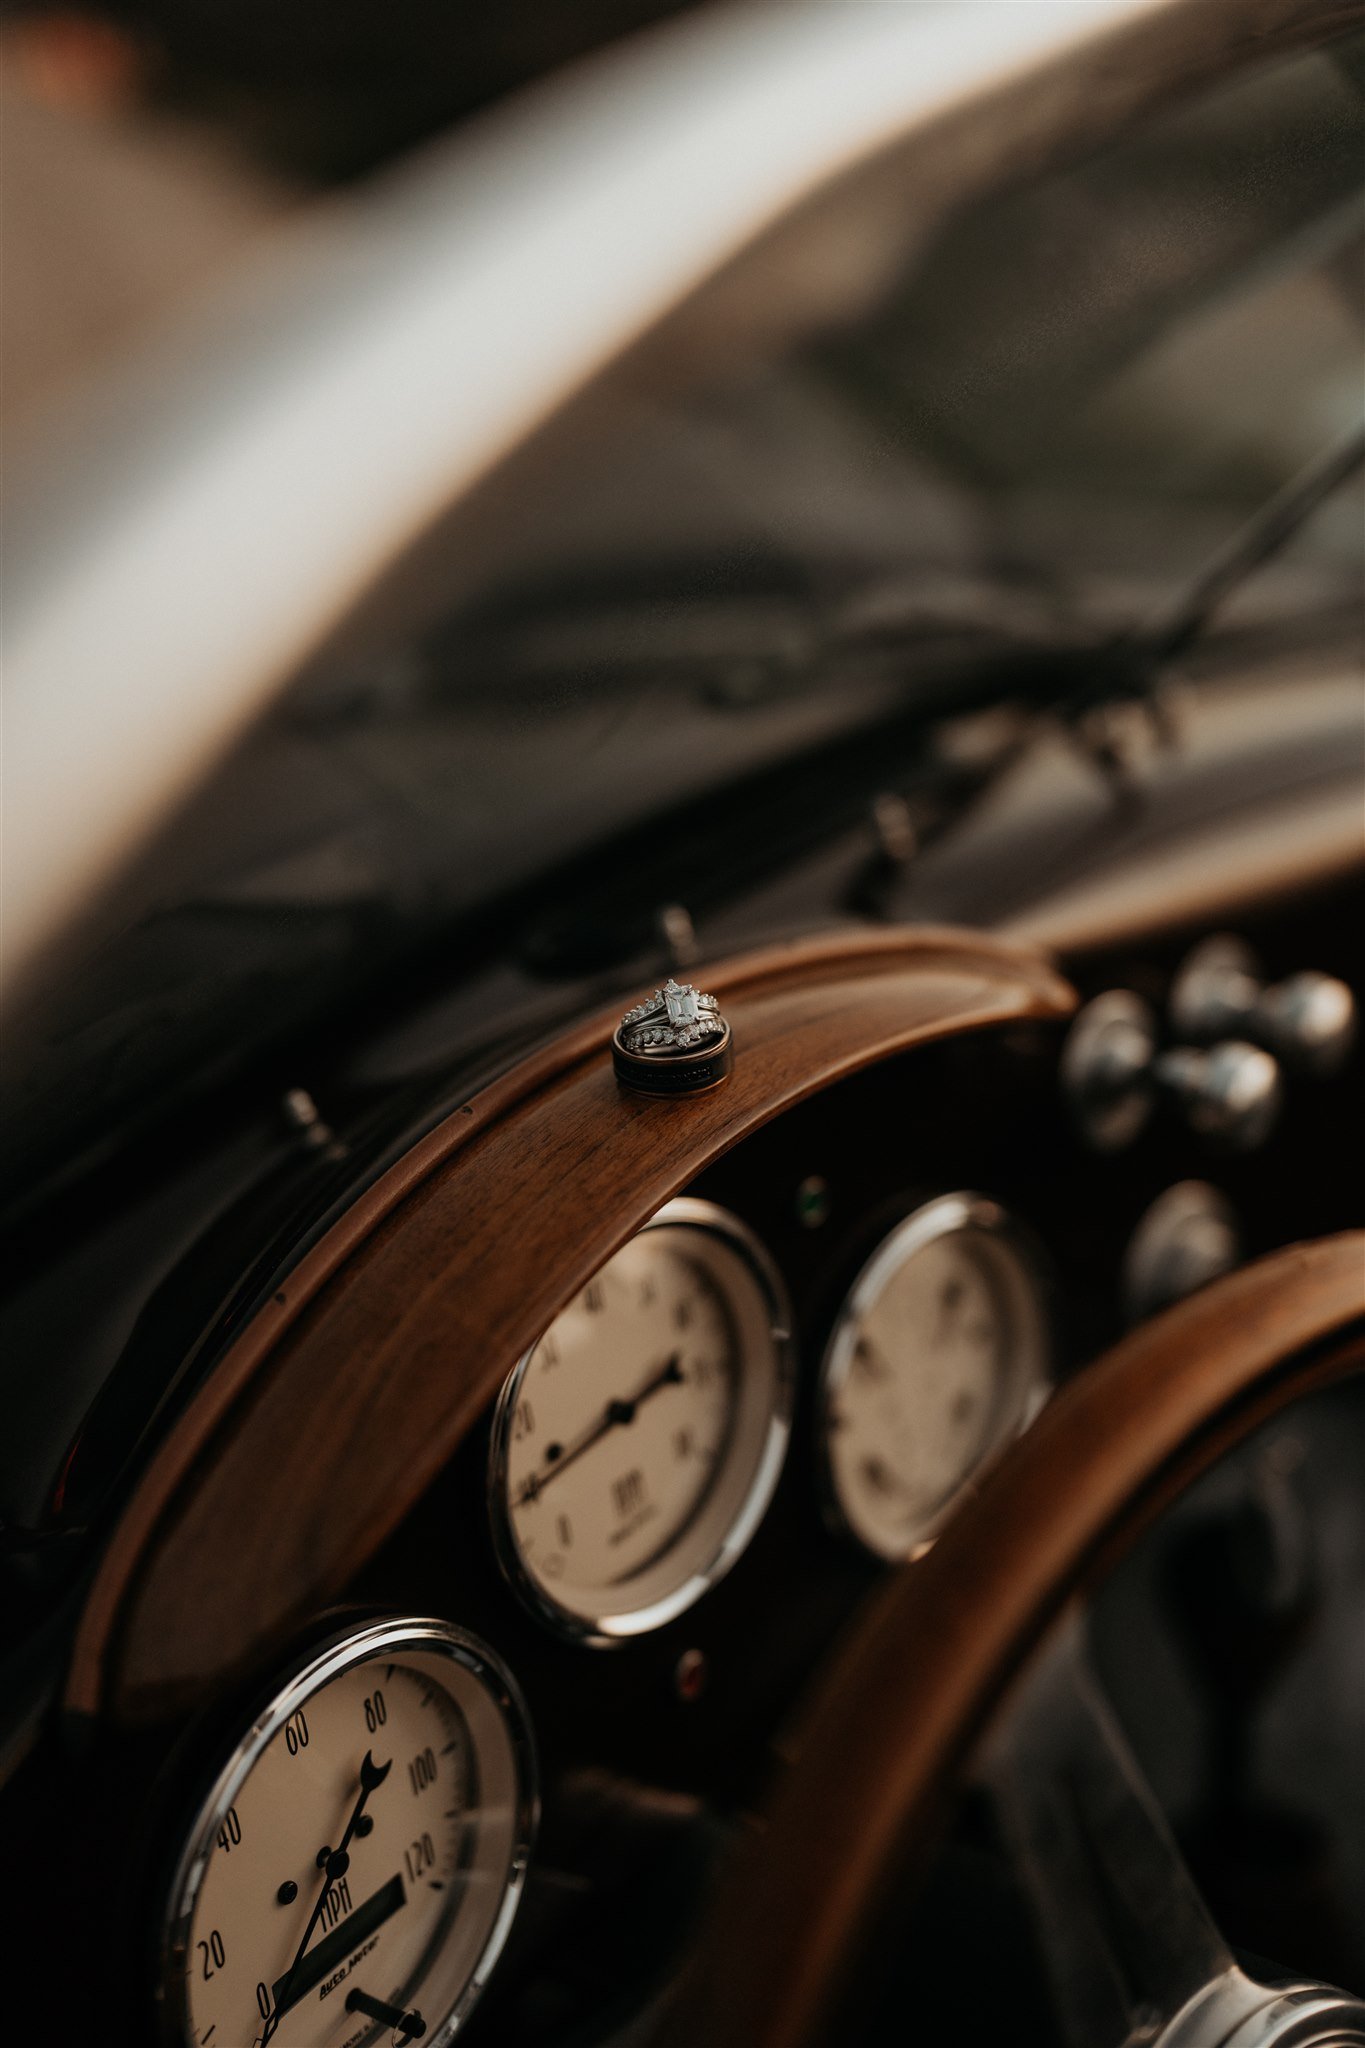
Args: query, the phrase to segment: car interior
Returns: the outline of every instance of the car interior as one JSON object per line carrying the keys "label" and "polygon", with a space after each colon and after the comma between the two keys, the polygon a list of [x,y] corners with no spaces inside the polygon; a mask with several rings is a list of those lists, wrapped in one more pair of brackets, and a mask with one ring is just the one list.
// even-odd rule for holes
{"label": "car interior", "polygon": [[6,929],[0,1370],[0,1866],[6,1873],[5,2038],[105,2048],[850,2048],[895,2041],[1029,2048],[1340,2048],[1365,2041],[1365,1068],[1355,1020],[1365,981],[1365,8],[1311,0],[1089,0],[1078,6],[606,8],[461,31],[433,9],[227,19],[167,4],[103,19],[97,49],[161,53],[118,120],[203,123],[292,193],[193,294],[45,400],[5,481]]}

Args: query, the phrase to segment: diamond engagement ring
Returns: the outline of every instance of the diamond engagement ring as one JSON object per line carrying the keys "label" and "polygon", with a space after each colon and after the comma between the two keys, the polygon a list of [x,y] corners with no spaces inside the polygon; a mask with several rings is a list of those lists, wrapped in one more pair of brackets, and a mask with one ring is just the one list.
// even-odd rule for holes
{"label": "diamond engagement ring", "polygon": [[729,1073],[731,1064],[731,1033],[714,997],[671,979],[623,1017],[613,1037],[613,1062],[618,1079],[630,1088],[654,1094],[694,1093],[717,1085]]}

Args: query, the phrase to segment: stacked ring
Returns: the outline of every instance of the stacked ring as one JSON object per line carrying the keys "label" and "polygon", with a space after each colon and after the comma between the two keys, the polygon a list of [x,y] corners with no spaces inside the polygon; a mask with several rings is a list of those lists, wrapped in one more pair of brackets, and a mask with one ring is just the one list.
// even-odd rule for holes
{"label": "stacked ring", "polygon": [[716,998],[670,979],[650,997],[624,1015],[612,1040],[613,1065],[619,1082],[639,1092],[661,1095],[699,1092],[719,1084],[730,1072],[732,1060],[730,1026],[720,1013]]}

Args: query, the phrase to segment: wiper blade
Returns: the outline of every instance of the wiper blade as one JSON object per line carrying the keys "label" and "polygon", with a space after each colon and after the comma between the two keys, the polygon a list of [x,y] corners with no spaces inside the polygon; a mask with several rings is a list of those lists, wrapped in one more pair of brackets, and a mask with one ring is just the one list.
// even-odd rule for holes
{"label": "wiper blade", "polygon": [[1365,465],[1365,426],[1364,422],[1319,455],[1277,492],[1213,555],[1166,618],[1139,638],[1140,651],[1153,669],[1163,668],[1199,638],[1221,605],[1263,565],[1282,551],[1319,507]]}
{"label": "wiper blade", "polygon": [[1109,711],[1127,703],[1146,713],[1158,742],[1168,746],[1176,736],[1165,686],[1172,664],[1202,636],[1213,616],[1231,595],[1293,539],[1320,505],[1365,466],[1365,426],[1364,422],[1319,455],[1267,501],[1203,566],[1173,608],[1153,625],[1121,633],[1081,657],[1082,679],[1076,683],[1074,661],[1047,696],[1047,708],[1068,727],[1091,761],[1123,792],[1128,786],[1128,765]]}

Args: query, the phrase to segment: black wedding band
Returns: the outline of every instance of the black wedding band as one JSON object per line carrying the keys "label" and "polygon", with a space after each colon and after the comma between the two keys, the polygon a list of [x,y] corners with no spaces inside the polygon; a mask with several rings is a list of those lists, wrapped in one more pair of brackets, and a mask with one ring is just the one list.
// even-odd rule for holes
{"label": "black wedding band", "polygon": [[621,1084],[637,1092],[663,1097],[699,1093],[719,1085],[730,1074],[732,1063],[732,1036],[729,1024],[718,1017],[719,1031],[687,1051],[671,1047],[647,1052],[630,1050],[623,1039],[623,1026],[618,1026],[612,1041],[613,1067]]}

